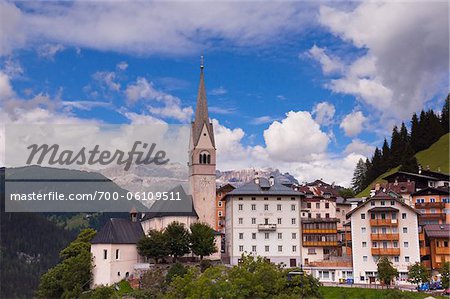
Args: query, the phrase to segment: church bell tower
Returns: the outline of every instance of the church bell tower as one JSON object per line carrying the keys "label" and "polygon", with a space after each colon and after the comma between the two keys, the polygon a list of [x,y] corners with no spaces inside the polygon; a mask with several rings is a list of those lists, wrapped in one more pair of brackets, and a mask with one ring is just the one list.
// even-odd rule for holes
{"label": "church bell tower", "polygon": [[209,224],[213,229],[215,228],[216,212],[215,202],[216,188],[215,179],[216,181],[216,153],[213,126],[209,119],[207,101],[204,80],[204,71],[203,58],[202,56],[200,68],[200,81],[198,91],[195,118],[192,124],[189,151],[189,180],[190,188],[193,199],[194,206],[200,221]]}

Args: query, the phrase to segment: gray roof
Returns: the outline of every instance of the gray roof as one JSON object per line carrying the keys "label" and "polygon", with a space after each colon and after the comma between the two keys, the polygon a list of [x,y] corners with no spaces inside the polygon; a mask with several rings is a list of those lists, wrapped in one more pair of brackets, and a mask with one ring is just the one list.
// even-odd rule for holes
{"label": "gray roof", "polygon": [[144,235],[144,233],[140,222],[132,222],[130,219],[112,218],[108,220],[108,221],[94,237],[91,242],[93,244],[136,244]]}
{"label": "gray roof", "polygon": [[230,196],[245,195],[265,195],[270,196],[268,195],[292,196],[300,196],[304,194],[287,187],[280,183],[275,180],[273,185],[271,186],[268,179],[264,178],[259,178],[259,184],[255,184],[255,179],[235,189],[227,194],[227,199],[229,195]]}
{"label": "gray roof", "polygon": [[448,238],[450,234],[450,225],[448,224],[426,224],[424,228],[425,232],[428,237],[435,238]]}
{"label": "gray roof", "polygon": [[389,178],[394,177],[399,174],[401,174],[415,177],[420,178],[436,181],[439,180],[438,178],[430,176],[420,174],[416,173],[406,172],[402,171],[398,171],[394,173],[384,177],[382,178],[386,180]]}
{"label": "gray roof", "polygon": [[[193,205],[193,200],[191,195],[187,195],[184,189],[180,184],[178,186],[167,192],[175,194],[179,193],[180,200],[160,200],[155,202],[151,207],[148,213],[147,212],[142,220],[160,217],[177,216],[189,216],[198,217]],[[178,196],[174,196],[174,198]]]}

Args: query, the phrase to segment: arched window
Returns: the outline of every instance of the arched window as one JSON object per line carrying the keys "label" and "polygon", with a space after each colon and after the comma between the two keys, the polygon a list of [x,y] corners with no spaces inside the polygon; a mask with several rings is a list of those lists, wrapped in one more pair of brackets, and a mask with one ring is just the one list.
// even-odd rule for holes
{"label": "arched window", "polygon": [[211,164],[211,155],[206,151],[202,152],[201,152],[199,156],[199,163],[202,164]]}

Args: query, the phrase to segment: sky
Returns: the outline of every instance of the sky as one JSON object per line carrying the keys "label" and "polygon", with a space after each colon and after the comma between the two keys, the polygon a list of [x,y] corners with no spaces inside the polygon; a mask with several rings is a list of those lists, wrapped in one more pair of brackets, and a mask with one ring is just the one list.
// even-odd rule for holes
{"label": "sky", "polygon": [[[449,4],[445,1],[376,2],[243,1],[114,1],[12,2],[0,0],[0,117],[3,125],[12,123],[51,124],[64,123],[149,124],[162,121],[171,124],[187,124],[193,119],[200,71],[200,55],[204,56],[206,85],[210,116],[214,125],[218,159],[217,168],[221,170],[268,167],[291,173],[300,181],[310,181],[319,178],[349,187],[356,162],[372,154],[375,146],[381,146],[384,138],[389,137],[394,124],[409,123],[412,113],[425,109],[440,111],[449,88]],[[4,163],[5,138],[3,129],[0,133],[0,163]]]}

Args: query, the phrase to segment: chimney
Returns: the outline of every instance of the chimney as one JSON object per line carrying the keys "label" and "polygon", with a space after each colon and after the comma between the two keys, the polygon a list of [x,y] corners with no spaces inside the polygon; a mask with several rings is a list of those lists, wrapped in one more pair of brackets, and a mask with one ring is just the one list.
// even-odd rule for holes
{"label": "chimney", "polygon": [[259,177],[255,177],[254,180],[255,184],[259,185],[260,184],[260,180]]}
{"label": "chimney", "polygon": [[270,176],[269,179],[269,185],[272,186],[274,185],[275,181],[274,177],[272,176]]}
{"label": "chimney", "polygon": [[418,173],[421,174],[422,173],[422,169],[421,165],[418,165]]}
{"label": "chimney", "polygon": [[137,222],[137,211],[134,206],[130,211],[130,218],[132,222]]}

